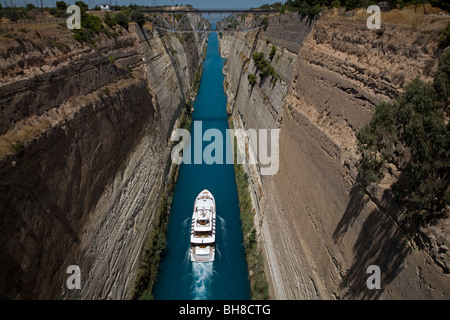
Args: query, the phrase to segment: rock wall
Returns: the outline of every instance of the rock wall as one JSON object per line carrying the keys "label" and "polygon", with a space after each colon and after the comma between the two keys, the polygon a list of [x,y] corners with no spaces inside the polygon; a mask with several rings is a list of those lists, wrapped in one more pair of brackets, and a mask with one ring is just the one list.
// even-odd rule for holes
{"label": "rock wall", "polygon": [[[129,31],[117,26],[116,37],[100,35],[93,47],[73,40],[73,33],[61,27],[57,27],[20,34],[2,44],[1,54],[7,57],[0,67],[3,76],[1,90],[2,119],[1,128],[2,157],[0,167],[1,237],[0,296],[4,298],[25,299],[92,299],[129,299],[135,278],[142,248],[146,240],[159,199],[165,188],[170,166],[169,136],[179,114],[187,99],[194,95],[191,85],[197,65],[201,62],[202,49],[206,44],[205,40],[195,36],[188,38],[161,34],[149,26],[142,28],[130,23]],[[68,290],[66,285],[68,265],[79,265],[81,272],[81,290]],[[11,140],[21,138],[23,150],[11,149]]]}
{"label": "rock wall", "polygon": [[[266,273],[269,277],[271,297],[285,299],[425,299],[446,299],[450,294],[450,279],[447,272],[427,250],[419,250],[408,240],[391,211],[392,205],[384,192],[395,179],[394,175],[386,178],[378,188],[371,189],[368,194],[361,194],[355,186],[357,175],[356,131],[369,121],[377,104],[392,99],[401,93],[403,85],[417,75],[428,81],[437,65],[437,30],[420,30],[400,25],[386,25],[382,34],[366,29],[364,22],[338,17],[325,17],[313,22],[293,14],[270,18],[268,30],[246,35],[224,34],[221,40],[221,53],[228,58],[224,71],[227,77],[225,85],[229,99],[229,107],[236,128],[280,128],[279,154],[280,164],[278,173],[272,176],[263,176],[258,165],[247,164],[256,215],[255,222],[265,259]],[[248,73],[258,74],[251,58],[251,52],[263,52],[267,60],[273,43],[277,45],[277,52],[271,64],[283,80],[270,84],[270,76],[264,78],[258,77],[255,85],[251,86],[247,80]],[[379,266],[381,271],[381,290],[368,290],[366,268],[373,264]],[[257,150],[256,143],[249,138],[250,150]]]}

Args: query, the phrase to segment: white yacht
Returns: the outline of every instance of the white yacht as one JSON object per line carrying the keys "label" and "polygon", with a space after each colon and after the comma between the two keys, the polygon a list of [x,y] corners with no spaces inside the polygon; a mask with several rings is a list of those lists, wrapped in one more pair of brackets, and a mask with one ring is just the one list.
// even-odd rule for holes
{"label": "white yacht", "polygon": [[216,210],[215,199],[209,191],[205,189],[197,197],[195,201],[191,226],[191,261],[198,262],[207,262],[214,261],[215,253],[215,241],[216,219]]}

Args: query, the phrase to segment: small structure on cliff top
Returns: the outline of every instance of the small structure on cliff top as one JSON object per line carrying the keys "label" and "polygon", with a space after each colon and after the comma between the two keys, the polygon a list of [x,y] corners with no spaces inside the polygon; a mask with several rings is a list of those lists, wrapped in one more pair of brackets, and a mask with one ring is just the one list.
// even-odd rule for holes
{"label": "small structure on cliff top", "polygon": [[388,12],[390,11],[390,7],[388,3],[389,2],[378,2],[378,6],[379,6],[381,12]]}

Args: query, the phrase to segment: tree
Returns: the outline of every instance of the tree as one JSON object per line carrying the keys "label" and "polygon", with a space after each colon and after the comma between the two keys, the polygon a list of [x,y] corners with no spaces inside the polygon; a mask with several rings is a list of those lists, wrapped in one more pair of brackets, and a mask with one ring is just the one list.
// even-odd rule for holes
{"label": "tree", "polygon": [[27,4],[26,5],[26,9],[29,10],[33,10],[35,7],[33,4],[29,3]]}
{"label": "tree", "polygon": [[67,4],[63,1],[56,1],[56,8],[59,10],[66,10],[67,8]]}
{"label": "tree", "polygon": [[345,2],[345,6],[346,10],[353,10],[353,9],[362,7],[360,0],[346,0]]}
{"label": "tree", "polygon": [[87,13],[85,12],[88,10],[88,6],[85,2],[81,1],[76,1],[75,4],[76,5],[79,7],[80,7],[81,14]]}
{"label": "tree", "polygon": [[272,60],[273,60],[274,56],[275,56],[276,52],[277,49],[275,45],[272,45],[271,51],[270,51],[269,55],[269,59]]}
{"label": "tree", "polygon": [[5,17],[9,19],[9,20],[14,22],[18,20],[22,17],[22,13],[20,11],[16,10],[7,9],[6,11],[5,9]]}
{"label": "tree", "polygon": [[106,25],[110,27],[116,26],[117,24],[115,20],[110,14],[109,12],[106,12],[104,16],[103,20]]}
{"label": "tree", "polygon": [[145,24],[145,17],[143,13],[138,11],[132,11],[130,14],[130,20],[135,22],[139,25],[141,26]]}
{"label": "tree", "polygon": [[[438,70],[434,79],[433,85],[436,92],[438,96],[439,102],[440,100],[443,104],[444,109],[448,109],[450,93],[450,50],[446,50],[442,55],[439,64]],[[449,110],[446,110],[446,113],[449,114]]]}
{"label": "tree", "polygon": [[317,14],[321,12],[322,9],[321,8],[319,5],[314,5],[316,6],[310,7],[308,14],[310,20],[313,20]]}
{"label": "tree", "polygon": [[440,59],[439,68],[432,83],[423,82],[418,76],[405,87],[403,95],[391,103],[382,103],[378,105],[370,122],[357,133],[358,150],[361,155],[359,170],[364,186],[374,182],[378,182],[383,176],[382,169],[385,163],[394,163],[402,171],[401,179],[392,187],[396,199],[408,213],[407,217],[413,226],[422,225],[438,215],[441,209],[450,203],[450,195],[447,190],[450,183],[450,135],[445,119],[444,109],[448,115],[450,88],[450,50],[443,53]]}
{"label": "tree", "polygon": [[114,17],[114,20],[121,26],[128,29],[128,25],[129,21],[128,17],[122,12],[117,12]]}
{"label": "tree", "polygon": [[102,25],[102,21],[101,18],[92,14],[86,14],[82,20],[81,23],[83,28],[95,33],[103,29],[105,27]]}
{"label": "tree", "polygon": [[341,4],[339,0],[333,0],[330,5],[330,8],[340,8],[341,6]]}
{"label": "tree", "polygon": [[430,4],[435,7],[439,7],[441,9],[448,11],[450,11],[450,1],[434,0],[429,0]]}

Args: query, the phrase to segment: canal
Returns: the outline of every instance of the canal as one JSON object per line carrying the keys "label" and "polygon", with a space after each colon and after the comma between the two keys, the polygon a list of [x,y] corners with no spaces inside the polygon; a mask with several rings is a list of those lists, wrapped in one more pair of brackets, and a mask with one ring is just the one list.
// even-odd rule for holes
{"label": "canal", "polygon": [[[223,164],[207,164],[203,161],[199,164],[181,164],[177,182],[174,193],[167,234],[167,247],[160,263],[160,270],[154,287],[153,294],[155,299],[250,299],[250,290],[247,266],[241,226],[237,189],[233,164],[227,164],[225,159],[227,143],[223,142]],[[223,89],[224,76],[222,72],[224,61],[219,52],[218,34],[211,33],[208,40],[208,48],[203,67],[203,73],[199,90],[194,106],[193,119],[191,131],[192,135],[191,143],[192,159],[194,159],[194,150],[199,141],[194,138],[194,125],[201,124],[202,132],[212,128],[220,130],[224,139],[229,139],[225,132],[228,127],[226,107],[227,99]],[[195,197],[204,189],[208,189],[215,197],[217,210],[216,247],[216,256],[214,262],[202,263],[191,262],[189,253],[190,243],[190,226]],[[202,150],[212,142],[206,141],[201,142]]]}

